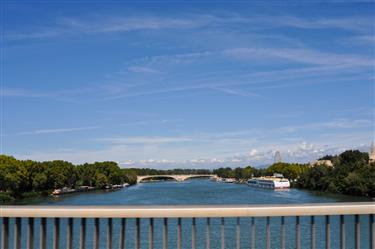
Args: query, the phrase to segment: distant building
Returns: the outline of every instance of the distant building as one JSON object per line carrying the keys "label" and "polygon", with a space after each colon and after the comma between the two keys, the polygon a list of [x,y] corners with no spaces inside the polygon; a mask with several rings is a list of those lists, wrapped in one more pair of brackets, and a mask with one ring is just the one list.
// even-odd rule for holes
{"label": "distant building", "polygon": [[373,142],[371,145],[371,147],[369,157],[369,163],[371,163],[375,162],[375,146]]}
{"label": "distant building", "polygon": [[278,163],[282,162],[281,153],[278,151],[276,151],[274,157],[274,163]]}
{"label": "distant building", "polygon": [[331,167],[333,167],[333,164],[331,160],[315,160],[317,161],[310,162],[310,166],[312,167],[321,165],[325,165]]}

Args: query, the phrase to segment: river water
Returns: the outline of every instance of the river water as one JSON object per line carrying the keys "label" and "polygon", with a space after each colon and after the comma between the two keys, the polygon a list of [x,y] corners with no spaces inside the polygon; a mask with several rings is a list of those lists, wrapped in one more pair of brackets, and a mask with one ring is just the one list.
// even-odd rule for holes
{"label": "river water", "polygon": [[[142,183],[128,188],[115,191],[99,191],[36,199],[23,204],[42,205],[163,205],[220,204],[285,204],[341,202],[371,201],[367,198],[338,195],[294,189],[277,191],[253,188],[243,184],[219,183],[203,179],[181,182],[166,181],[162,182]],[[225,218],[225,224],[226,248],[230,249],[235,248],[235,218]],[[301,248],[310,248],[310,217],[301,217]],[[294,242],[295,238],[295,217],[287,217],[285,221],[286,225],[286,248],[295,248]],[[249,248],[250,242],[250,218],[240,218],[241,234],[241,248]],[[221,235],[220,230],[220,219],[211,219],[211,248],[220,248]],[[280,238],[280,217],[271,218],[271,248],[279,248]],[[265,236],[265,218],[256,218],[256,248],[265,248],[264,240]],[[325,217],[316,217],[317,248],[324,248],[325,242]],[[354,216],[345,216],[346,228],[346,238],[347,248],[354,248]],[[331,216],[331,248],[339,248],[339,217]],[[183,248],[191,248],[191,229],[192,219],[182,219],[183,233]],[[369,229],[368,228],[368,216],[360,216],[361,224],[361,248],[368,248]],[[197,248],[205,248],[205,229],[206,219],[197,219]],[[169,248],[176,248],[176,240],[177,236],[176,229],[177,219],[169,219],[169,229],[168,234]],[[134,248],[134,219],[127,219],[126,248]],[[162,248],[162,219],[155,219],[155,248]],[[148,238],[148,219],[141,219],[141,248],[147,248]],[[120,220],[114,218],[113,238],[114,248],[117,248]],[[92,248],[92,219],[87,219],[87,248]],[[101,222],[101,248],[106,248],[106,221],[104,218]],[[78,248],[79,242],[79,219],[75,219],[74,224],[74,248]],[[62,218],[61,248],[65,248],[65,228],[66,220]],[[48,220],[48,246],[52,246],[52,220]],[[39,220],[36,218],[36,238],[38,238],[38,228]],[[26,234],[26,224],[22,228]],[[23,225],[27,221],[23,220]]]}

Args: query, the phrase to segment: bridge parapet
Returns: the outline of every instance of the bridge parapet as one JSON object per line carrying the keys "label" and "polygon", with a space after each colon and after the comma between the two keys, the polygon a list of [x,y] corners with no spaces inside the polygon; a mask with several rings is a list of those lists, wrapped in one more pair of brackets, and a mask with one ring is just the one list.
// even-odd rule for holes
{"label": "bridge parapet", "polygon": [[[148,244],[148,248],[164,248],[168,246],[168,230],[174,230],[179,236],[174,241],[177,248],[182,248],[183,244],[180,235],[191,238],[191,248],[203,248],[212,241],[221,241],[221,249],[229,244],[231,248],[240,248],[242,240],[247,239],[250,245],[261,245],[261,248],[268,248],[276,242],[279,248],[285,248],[286,243],[294,248],[306,248],[306,240],[312,244],[311,248],[345,248],[346,243],[351,248],[374,248],[375,242],[375,211],[373,202],[355,202],[347,203],[281,204],[251,205],[221,205],[135,206],[0,206],[1,232],[0,248],[5,249],[33,248],[34,242],[46,249],[47,242],[53,242],[53,248],[73,248],[73,238],[80,242],[80,248],[85,248],[85,242],[93,244],[95,249],[102,245],[111,248],[115,242],[117,248],[124,248],[123,244],[134,243],[136,248],[142,248]],[[197,240],[197,227],[195,222],[204,219],[208,222],[202,225],[203,239]],[[233,224],[227,225],[225,217],[236,219],[235,233],[224,233],[229,229],[233,229]],[[317,231],[324,226],[326,239],[322,239]],[[102,236],[100,227],[106,224],[107,236]],[[66,240],[59,239],[62,231],[67,232]],[[182,217],[192,219],[190,224],[181,221]],[[158,226],[154,219],[163,219],[163,225]],[[116,239],[112,232],[120,229],[120,234]],[[93,231],[92,236],[86,236],[86,231]],[[135,222],[125,222],[128,218],[135,219]],[[221,230],[221,234],[212,232],[211,227],[217,231]],[[121,219],[117,225],[112,219]],[[40,236],[34,236],[38,227]],[[325,223],[318,222],[325,216]],[[255,231],[265,231],[260,233],[255,236]],[[40,218],[40,224],[33,222]],[[60,222],[63,217],[68,222]],[[178,220],[170,223],[170,218]],[[123,236],[132,232],[133,236]],[[245,225],[246,231],[240,231]],[[102,240],[107,239],[106,245]],[[86,221],[93,218],[93,222]],[[27,227],[27,234],[23,234]],[[79,228],[80,232],[74,233]]]}
{"label": "bridge parapet", "polygon": [[191,178],[209,177],[210,178],[218,178],[218,176],[213,174],[202,175],[198,175],[198,174],[196,175],[153,175],[137,176],[137,181],[138,183],[146,179],[159,178],[170,178],[175,180],[179,182],[181,182]]}

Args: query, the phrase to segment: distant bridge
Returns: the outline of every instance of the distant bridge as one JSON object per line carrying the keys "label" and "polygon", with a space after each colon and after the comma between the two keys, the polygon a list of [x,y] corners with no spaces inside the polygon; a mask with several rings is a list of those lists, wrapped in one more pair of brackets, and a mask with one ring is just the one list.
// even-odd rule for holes
{"label": "distant bridge", "polygon": [[218,176],[213,174],[205,174],[207,175],[199,174],[201,175],[198,174],[194,175],[151,175],[137,176],[137,181],[138,183],[143,181],[144,180],[156,178],[166,178],[173,179],[179,182],[185,181],[185,180],[193,178],[201,178],[205,177],[210,178],[218,178]]}

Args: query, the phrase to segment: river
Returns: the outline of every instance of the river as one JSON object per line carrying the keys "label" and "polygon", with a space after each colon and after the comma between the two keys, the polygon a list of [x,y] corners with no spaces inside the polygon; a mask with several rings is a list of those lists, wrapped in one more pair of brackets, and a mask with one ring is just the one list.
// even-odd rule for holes
{"label": "river", "polygon": [[[366,198],[331,194],[294,189],[277,191],[253,188],[243,184],[221,183],[200,179],[181,182],[166,181],[162,182],[141,183],[127,188],[114,191],[98,191],[65,195],[58,197],[49,197],[30,200],[22,204],[43,205],[148,205],[219,204],[281,204],[343,202],[370,201]],[[236,220],[232,218],[226,218],[226,248],[230,249],[235,248],[234,240],[235,236],[235,226]],[[301,228],[302,248],[309,248],[310,242],[310,217],[301,217]],[[250,218],[241,218],[241,248],[249,248],[250,240]],[[294,248],[295,224],[295,217],[286,217],[287,239],[286,248]],[[256,226],[257,248],[264,248],[265,224],[265,218],[255,218]],[[220,240],[220,219],[212,219],[211,232],[211,248],[219,248]],[[271,242],[271,248],[279,248],[280,217],[271,218],[271,236],[275,238]],[[339,220],[337,216],[331,216],[331,248],[338,248],[339,230]],[[324,217],[316,217],[317,235],[317,248],[323,248],[325,240]],[[191,248],[191,219],[183,219],[183,248]],[[346,215],[347,248],[353,248],[354,218]],[[198,248],[204,248],[205,234],[205,219],[197,219]],[[361,215],[362,247],[368,248],[368,221],[368,217]],[[162,219],[155,219],[155,248],[161,248],[162,242]],[[170,248],[176,248],[176,219],[169,219],[169,240]],[[129,219],[127,229],[127,248],[134,248],[134,219]],[[141,220],[141,230],[142,248],[147,248],[148,220]],[[88,219],[87,248],[92,248],[91,240],[93,219]],[[105,237],[106,221],[101,219],[101,248],[105,248]],[[119,234],[119,220],[114,218],[114,246],[117,247],[117,241]],[[79,238],[79,219],[75,219],[75,233],[74,248],[78,248]],[[48,220],[48,225],[51,229],[47,229],[49,234],[48,245],[52,244],[52,220]],[[62,234],[61,243],[65,245],[65,230]],[[66,219],[61,220],[65,228]],[[38,218],[36,222],[38,228]],[[26,231],[26,226],[22,228]]]}
{"label": "river", "polygon": [[250,187],[245,184],[219,183],[212,181],[199,179],[180,182],[170,181],[142,183],[127,188],[114,191],[100,191],[72,194],[65,195],[58,197],[50,197],[31,200],[27,201],[27,204],[54,205],[162,205],[217,204],[265,204],[312,203],[335,202],[366,201],[370,201],[367,198],[308,191],[296,189],[284,190],[271,190],[255,188]]}

